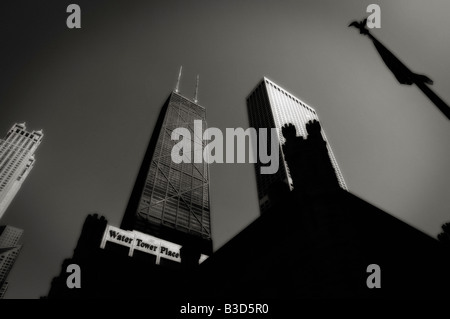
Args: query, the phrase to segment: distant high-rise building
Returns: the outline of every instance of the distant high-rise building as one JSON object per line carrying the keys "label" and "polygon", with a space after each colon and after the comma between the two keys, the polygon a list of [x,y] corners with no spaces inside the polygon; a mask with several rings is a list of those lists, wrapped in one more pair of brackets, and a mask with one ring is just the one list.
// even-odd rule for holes
{"label": "distant high-rise building", "polygon": [[21,238],[23,233],[23,230],[10,226],[0,226],[0,299],[3,298],[8,286],[7,278],[9,273],[13,266],[17,258],[22,247],[20,243]]}
{"label": "distant high-rise building", "polygon": [[28,132],[26,130],[25,123],[20,124],[16,124],[10,129],[5,138],[0,140],[0,219],[15,196],[34,165],[35,161],[34,153],[41,142],[43,137],[43,130]]}
{"label": "distant high-rise building", "polygon": [[[316,111],[311,107],[267,78],[265,76],[247,98],[247,105],[248,109],[250,126],[257,129],[262,128],[277,128],[280,145],[279,158],[280,165],[276,174],[260,174],[260,169],[261,165],[259,162],[255,164],[259,202],[261,213],[265,212],[271,205],[269,198],[269,193],[274,184],[276,188],[281,183],[285,183],[291,190],[293,186],[289,171],[281,146],[284,140],[281,129],[285,124],[291,123],[297,128],[297,132],[303,137],[307,137],[308,133],[306,129],[306,124],[310,121],[319,120]],[[329,157],[332,163],[339,184],[343,189],[347,189],[345,182],[324,132],[323,129],[321,133],[327,145]]]}
{"label": "distant high-rise building", "polygon": [[[202,152],[205,143],[202,138],[194,140],[194,120],[200,120],[202,124],[201,133],[207,128],[205,108],[199,105],[195,99],[191,100],[181,95],[175,90],[169,96],[163,106],[155,127],[137,177],[121,226],[125,230],[134,230],[160,238],[183,246],[186,242],[196,242],[195,246],[200,249],[202,253],[209,254],[212,250],[211,238],[209,188],[209,164],[202,160],[201,163],[194,163],[194,151]],[[185,128],[191,133],[191,162],[176,164],[171,157],[172,148],[180,141],[171,139],[172,131],[176,128]],[[196,128],[195,133],[201,132]]]}

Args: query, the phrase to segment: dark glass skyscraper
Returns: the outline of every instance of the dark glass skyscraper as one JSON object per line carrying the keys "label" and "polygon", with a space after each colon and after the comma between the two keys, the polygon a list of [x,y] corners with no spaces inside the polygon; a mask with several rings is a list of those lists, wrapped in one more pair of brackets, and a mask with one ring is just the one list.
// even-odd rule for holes
{"label": "dark glass skyscraper", "polygon": [[21,238],[23,234],[23,230],[10,226],[6,225],[4,226],[0,226],[0,299],[3,299],[8,287],[7,278],[20,252],[22,247],[21,242]]}
{"label": "dark glass skyscraper", "polygon": [[[202,141],[201,150],[205,147],[202,138],[194,139],[194,120],[202,120],[202,135],[206,127],[206,113],[205,108],[181,95],[177,91],[173,91],[164,104],[155,127],[137,177],[121,226],[125,230],[134,230],[161,238],[182,245],[194,241],[203,253],[209,254],[212,250],[210,226],[209,177],[209,168],[206,162],[194,163],[194,151],[201,148],[194,147],[194,142]],[[171,157],[172,149],[179,141],[171,139],[172,131],[177,128],[187,128],[191,134],[191,163],[175,163]]]}
{"label": "dark glass skyscraper", "polygon": [[[165,102],[159,115],[139,170],[120,228],[108,224],[105,218],[95,214],[87,217],[72,258],[64,261],[60,275],[53,280],[48,298],[117,298],[122,296],[133,299],[161,300],[168,297],[176,299],[183,298],[192,292],[192,282],[195,278],[190,271],[206,260],[212,253],[212,243],[210,229],[209,179],[208,164],[202,160],[200,163],[188,162],[177,163],[172,158],[172,153],[178,150],[179,137],[177,128],[184,128],[183,142],[189,140],[186,132],[190,133],[191,150],[190,159],[195,160],[194,152],[203,152],[204,143],[201,136],[206,128],[205,109],[197,103],[196,94],[193,101],[181,95],[175,90],[169,96]],[[66,269],[69,264],[78,264],[82,270],[82,289],[72,289],[67,286],[68,273]],[[187,161],[189,153],[183,153]]]}

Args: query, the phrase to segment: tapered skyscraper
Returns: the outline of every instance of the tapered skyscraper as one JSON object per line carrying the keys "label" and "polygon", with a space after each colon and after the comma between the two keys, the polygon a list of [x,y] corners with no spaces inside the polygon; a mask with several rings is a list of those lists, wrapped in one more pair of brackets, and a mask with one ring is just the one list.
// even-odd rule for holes
{"label": "tapered skyscraper", "polygon": [[[281,146],[284,142],[284,138],[280,129],[286,124],[291,123],[296,127],[298,134],[306,138],[308,134],[306,128],[306,124],[310,121],[319,120],[316,111],[311,107],[270,80],[264,77],[246,99],[247,103],[250,125],[256,129],[263,128],[277,128],[280,145],[280,163],[278,172],[274,174],[260,174],[260,163],[256,163],[255,168],[256,168],[257,184],[259,201],[261,212],[265,212],[271,205],[269,198],[269,193],[274,185],[278,185],[282,182],[292,189],[292,182],[289,171]],[[339,184],[343,189],[347,189],[345,182],[324,132],[322,129],[321,133],[327,147],[329,156]]]}
{"label": "tapered skyscraper", "polygon": [[24,230],[9,226],[0,226],[0,299],[2,299],[8,287],[7,277],[15,262],[19,254],[22,247],[20,243],[21,238]]}
{"label": "tapered skyscraper", "polygon": [[34,165],[35,161],[34,153],[41,142],[43,137],[43,131],[26,132],[25,122],[21,124],[16,124],[10,129],[5,138],[0,140],[0,219],[15,196]]}
{"label": "tapered skyscraper", "polygon": [[[194,120],[202,120],[202,134],[206,127],[206,113],[205,108],[199,105],[195,99],[191,100],[179,94],[177,89],[171,93],[162,108],[138,174],[121,226],[124,230],[134,230],[151,235],[182,245],[188,242],[196,242],[195,246],[200,248],[202,252],[208,254],[212,251],[210,223],[209,181],[209,168],[206,162],[194,163],[194,142],[198,142],[194,137]],[[176,128],[187,128],[191,134],[192,151],[191,158],[193,163],[175,163],[171,157],[172,149],[179,141],[171,139],[172,131]],[[199,141],[203,142],[200,136]],[[202,150],[204,145],[200,145]]]}

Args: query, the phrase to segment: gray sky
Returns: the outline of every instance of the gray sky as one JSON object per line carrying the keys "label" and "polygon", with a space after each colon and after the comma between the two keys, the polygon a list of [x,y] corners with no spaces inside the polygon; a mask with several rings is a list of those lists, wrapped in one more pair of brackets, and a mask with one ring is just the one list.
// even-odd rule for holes
{"label": "gray sky", "polygon": [[[112,225],[119,226],[141,161],[162,104],[175,85],[179,66],[184,65],[180,93],[193,97],[196,74],[200,74],[199,103],[207,108],[207,118],[209,127],[249,127],[245,98],[262,77],[266,76],[316,109],[350,191],[433,237],[439,233],[441,224],[450,220],[449,122],[416,87],[400,85],[384,64],[370,41],[355,29],[346,28],[351,20],[365,18],[367,4],[376,3],[381,7],[381,29],[371,32],[414,71],[428,75],[435,83],[432,88],[445,102],[450,103],[450,74],[448,60],[450,53],[450,2],[445,0],[361,1],[135,1],[77,1],[82,11],[82,30],[66,29],[66,6],[74,1],[34,1],[0,5],[0,35],[2,46],[0,53],[0,135],[4,136],[14,123],[26,121],[28,130],[44,129],[44,139],[36,154],[36,165],[0,223],[25,229],[24,248],[9,277],[10,285],[6,298],[37,298],[47,294],[53,277],[59,274],[62,261],[72,255],[83,222],[88,213],[95,211],[104,215]],[[218,248],[259,215],[253,164],[212,164],[211,169],[211,211],[214,248]]]}

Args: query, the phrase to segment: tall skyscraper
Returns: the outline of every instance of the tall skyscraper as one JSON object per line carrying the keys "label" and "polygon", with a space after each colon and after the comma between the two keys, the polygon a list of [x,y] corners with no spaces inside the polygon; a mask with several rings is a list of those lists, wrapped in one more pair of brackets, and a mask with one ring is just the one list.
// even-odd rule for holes
{"label": "tall skyscraper", "polygon": [[[316,111],[311,107],[267,78],[265,76],[247,98],[247,103],[250,126],[257,129],[262,128],[277,128],[280,145],[279,157],[279,170],[274,174],[260,174],[260,169],[261,165],[259,162],[255,164],[257,180],[257,185],[260,208],[262,213],[266,211],[271,205],[269,198],[269,193],[273,185],[279,185],[280,182],[284,182],[292,189],[292,180],[290,176],[289,169],[285,160],[281,145],[284,141],[281,129],[283,125],[291,123],[297,128],[297,132],[303,137],[307,137],[306,123],[315,120],[319,120]],[[347,189],[344,179],[341,173],[334,155],[322,129],[321,133],[327,145],[328,153],[337,177],[339,184],[343,189]]]}
{"label": "tall skyscraper", "polygon": [[22,247],[20,243],[21,238],[23,233],[23,230],[10,226],[0,226],[0,299],[3,298],[8,286],[7,277],[15,262],[17,258]]}
{"label": "tall skyscraper", "polygon": [[[188,242],[195,242],[195,246],[200,248],[202,253],[209,254],[212,250],[210,220],[209,183],[209,168],[207,162],[194,163],[194,150],[203,149],[205,142],[201,139],[194,139],[194,120],[202,121],[202,135],[206,127],[206,113],[205,108],[199,105],[195,99],[191,100],[179,94],[177,89],[169,95],[162,108],[138,174],[121,226],[125,230],[134,230],[182,245]],[[176,128],[184,128],[190,131],[191,137],[191,162],[176,164],[171,157],[172,148],[180,141],[171,139],[172,131]],[[193,146],[201,140],[202,145]]]}
{"label": "tall skyscraper", "polygon": [[43,130],[28,132],[26,130],[25,123],[20,124],[16,124],[10,129],[5,138],[0,140],[0,219],[15,196],[34,165],[35,161],[34,153],[41,142],[43,137]]}
{"label": "tall skyscraper", "polygon": [[[205,162],[195,163],[194,152],[199,151],[203,154],[204,142],[200,135],[206,130],[206,111],[197,101],[198,77],[196,92],[192,101],[178,93],[179,82],[182,70],[175,90],[170,93],[164,104],[157,120],[138,173],[120,228],[107,223],[106,219],[95,214],[87,217],[72,258],[64,260],[59,276],[53,279],[48,298],[116,298],[120,297],[156,300],[167,297],[176,299],[183,298],[191,293],[193,282],[197,280],[192,271],[207,259],[212,253],[209,192],[209,165]],[[178,163],[172,160],[172,152],[179,151],[177,139],[172,140],[172,132],[178,128],[184,128],[183,141],[191,140],[191,161]],[[68,274],[66,269],[69,264],[78,264],[82,270],[82,289],[70,289],[67,285]],[[201,139],[193,138],[196,133]],[[187,138],[187,131],[192,137]]]}

